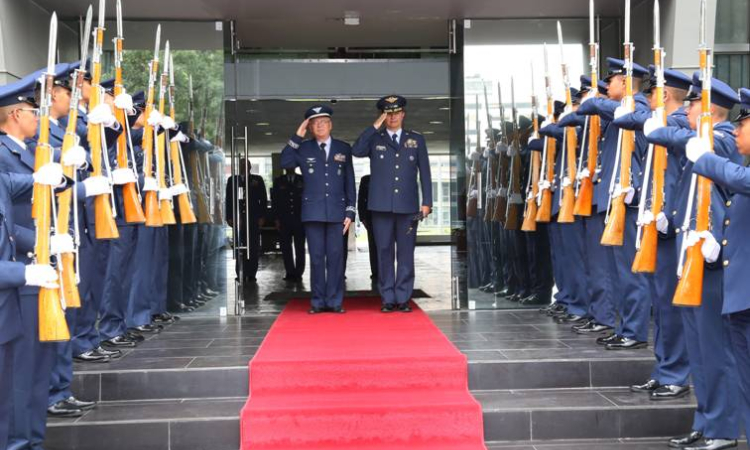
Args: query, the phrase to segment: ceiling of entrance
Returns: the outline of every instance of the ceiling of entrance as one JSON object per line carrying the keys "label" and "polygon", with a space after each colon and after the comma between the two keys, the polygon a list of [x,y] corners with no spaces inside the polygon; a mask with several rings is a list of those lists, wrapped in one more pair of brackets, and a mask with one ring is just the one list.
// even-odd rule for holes
{"label": "ceiling of entrance", "polygon": [[[243,48],[392,47],[447,47],[446,20],[450,18],[515,18],[584,17],[588,15],[588,0],[378,0],[330,0],[320,1],[273,0],[122,0],[125,20],[237,20],[238,37]],[[62,18],[72,18],[84,14],[86,8],[94,0],[35,0],[43,8],[56,11]],[[624,1],[620,0],[597,0],[597,13],[604,16],[616,16],[621,15]],[[345,26],[342,19],[350,12],[356,14],[361,19],[360,26]],[[108,0],[108,18],[114,15],[114,0]]]}

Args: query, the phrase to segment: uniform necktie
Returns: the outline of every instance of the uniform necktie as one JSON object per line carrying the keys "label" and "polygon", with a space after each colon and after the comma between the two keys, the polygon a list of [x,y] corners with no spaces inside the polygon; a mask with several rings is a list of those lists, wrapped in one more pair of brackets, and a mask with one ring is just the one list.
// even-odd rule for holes
{"label": "uniform necktie", "polygon": [[326,143],[324,142],[320,144],[321,151],[322,149],[324,153],[327,160]]}
{"label": "uniform necktie", "polygon": [[395,132],[392,136],[393,143],[396,145],[398,145],[398,136]]}

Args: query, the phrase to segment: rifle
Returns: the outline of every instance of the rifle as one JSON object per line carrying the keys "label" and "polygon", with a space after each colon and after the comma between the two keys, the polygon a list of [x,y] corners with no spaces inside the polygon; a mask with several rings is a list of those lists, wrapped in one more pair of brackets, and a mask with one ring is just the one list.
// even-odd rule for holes
{"label": "rifle", "polygon": [[[635,145],[635,132],[631,130],[625,130],[619,129],[618,149],[611,181],[609,202],[605,228],[601,241],[601,245],[610,246],[623,246],[626,215],[625,195],[624,190],[630,187],[632,156]],[[625,31],[624,54],[626,73],[626,93],[621,105],[630,111],[634,111],[633,84],[633,44],[630,40],[630,0],[625,0]],[[619,184],[615,184],[618,165],[620,170]],[[621,164],[617,163],[621,158]],[[618,193],[618,186],[621,192]]]}
{"label": "rifle", "polygon": [[[639,204],[638,223],[638,236],[636,240],[637,252],[632,267],[633,272],[655,273],[657,260],[658,236],[655,220],[647,225],[641,224],[646,204],[647,189],[643,189]],[[649,144],[646,166],[642,186],[648,186],[652,161],[653,159],[653,180],[651,209],[654,219],[662,212],[664,201],[665,174],[667,166],[667,151],[665,147]],[[662,124],[666,126],[666,117],[664,99],[664,51],[660,43],[660,18],[659,1],[655,0],[654,7],[654,58],[656,81],[655,94],[657,104],[653,116],[661,120]]]}
{"label": "rifle", "polygon": [[[545,137],[542,159],[542,174],[539,188],[540,190],[540,195],[538,199],[538,208],[536,221],[545,223],[550,222],[551,218],[552,202],[552,194],[550,184],[554,182],[554,166],[556,150],[556,139],[549,137]],[[554,123],[554,101],[552,95],[551,80],[549,71],[547,47],[545,42],[544,47],[544,61],[545,79],[547,103],[547,120]]]}
{"label": "rifle", "polygon": [[200,130],[200,137],[205,139],[207,134],[206,131],[206,125],[208,113],[209,95],[209,91],[207,87],[205,90],[205,95],[202,113],[201,117]]}
{"label": "rifle", "polygon": [[[181,143],[177,141],[170,141],[168,134],[165,130],[165,139],[168,140],[170,147],[170,157],[174,172],[174,188],[178,188],[177,199],[181,224],[191,224],[196,222],[197,220],[193,211],[190,196],[190,190],[186,174],[184,171],[184,160],[182,152]],[[175,93],[174,70],[174,64],[172,55],[170,55],[169,65],[169,99],[170,117],[174,122],[175,116],[175,108],[174,103]],[[183,185],[183,176],[185,182]]]}
{"label": "rifle", "polygon": [[[166,225],[172,225],[177,224],[172,205],[172,198],[170,188],[167,184],[166,172],[168,168],[172,176],[172,167],[166,157],[166,146],[169,139],[169,130],[163,129],[163,136],[160,140],[157,130],[155,128],[157,172],[159,185],[159,200],[162,223]],[[164,117],[166,94],[168,85],[170,54],[170,47],[168,39],[165,44],[164,57],[164,67],[161,76],[159,94],[159,116]]]}
{"label": "rifle", "polygon": [[[88,55],[89,36],[91,35],[92,15],[92,7],[88,6],[81,49],[81,58],[79,67],[74,71],[74,81],[71,91],[71,95],[67,126],[63,140],[61,152],[61,162],[70,149],[78,145],[78,136],[76,132],[78,117],[79,105],[85,72],[85,65]],[[81,303],[78,287],[78,278],[75,265],[76,254],[75,252],[58,255],[61,266],[61,272],[62,291],[67,307],[73,308],[80,307]],[[57,234],[63,235],[69,233],[71,208],[77,208],[77,199],[73,199],[75,189],[69,189],[58,194]],[[77,170],[72,166],[63,166],[64,175],[75,180]],[[80,242],[80,238],[77,223],[77,213],[75,216],[74,239],[77,246]]]}
{"label": "rifle", "polygon": [[[101,58],[103,41],[105,14],[105,0],[99,0],[98,25],[95,29],[94,34],[95,38],[92,56],[92,87],[89,101],[88,110],[92,111],[102,103],[102,89],[100,85],[101,77]],[[120,237],[114,218],[113,199],[109,192],[94,197],[95,231],[96,239],[116,239]],[[90,147],[93,168],[92,177],[102,177],[102,162],[106,165],[109,172],[108,148],[104,138],[103,124],[89,123],[88,130],[88,139]],[[108,172],[107,177],[111,177]]]}
{"label": "rifle", "polygon": [[[128,163],[128,149],[131,153],[131,160],[135,166],[135,160],[130,129],[125,110],[121,108],[115,107],[115,115],[124,132],[118,136],[117,145],[117,162],[119,170],[133,170]],[[142,224],[146,221],[142,206],[142,200],[135,181],[122,185],[123,208],[126,222]],[[114,56],[115,70],[115,79],[114,94],[116,98],[125,92],[123,84],[122,62],[123,56],[123,32],[121,0],[117,0],[116,6],[117,16],[117,35],[114,40],[115,46]],[[137,179],[137,175],[133,178]]]}
{"label": "rifle", "polygon": [[[467,217],[477,217],[478,208],[481,208],[481,192],[478,191],[481,189],[481,160],[478,158],[473,159],[471,176],[469,183],[469,198],[467,204]],[[478,96],[475,96],[475,101],[477,129],[477,137],[478,141],[477,146],[477,152],[481,152],[481,135],[479,131],[479,122],[478,117],[479,111]],[[472,197],[473,191],[477,192],[476,196]],[[470,146],[470,141],[468,141],[468,146]]]}
{"label": "rifle", "polygon": [[[692,246],[687,248],[687,238],[691,229],[693,204],[697,189],[697,203],[695,219],[695,232],[709,231],[712,182],[708,178],[694,174],[693,172],[687,206],[687,210],[682,228],[683,237],[678,268],[679,281],[673,299],[673,304],[679,306],[689,306],[696,307],[702,305],[702,299],[704,268],[704,259],[701,248],[705,238],[701,238]],[[702,81],[702,112],[697,130],[699,138],[708,140],[712,151],[714,146],[713,119],[711,113],[711,100],[712,52],[706,42],[706,0],[701,0],[699,44],[700,69]]]}
{"label": "rifle", "polygon": [[[150,119],[155,116],[154,111],[155,84],[158,71],[159,59],[159,53],[161,26],[158,24],[156,32],[154,56],[150,64],[147,99],[145,111],[146,123],[144,127],[143,141],[144,161],[143,169],[144,173],[144,178],[154,181],[154,174],[153,170],[155,153],[154,146],[157,124]],[[159,208],[158,193],[154,190],[150,190],[145,192],[145,200],[144,207],[146,218],[146,226],[151,227],[159,227],[163,226],[161,215]]]}
{"label": "rifle", "polygon": [[[593,178],[596,174],[598,154],[598,148],[601,131],[601,121],[598,115],[586,116],[586,122],[583,135],[584,139],[588,136],[588,151],[587,170],[588,174],[580,178],[577,188],[576,199],[574,210],[574,215],[589,217],[592,213],[593,193],[594,189]],[[598,74],[599,44],[595,41],[594,28],[594,0],[590,0],[589,8],[590,12],[589,23],[589,31],[590,37],[589,50],[590,58],[589,62],[591,74],[591,90],[596,96],[598,91]],[[579,173],[583,160],[584,148],[582,144],[579,165]],[[589,131],[587,136],[586,129]]]}
{"label": "rifle", "polygon": [[[539,152],[532,151],[529,163],[529,171],[530,173],[526,189],[526,198],[524,214],[524,219],[521,227],[522,231],[532,232],[537,230],[536,220],[537,210],[537,204],[536,200],[538,193],[538,185],[540,174],[541,162]],[[531,62],[532,110],[533,138],[538,138],[538,101],[534,87],[534,68]]]}
{"label": "rifle", "polygon": [[[576,179],[576,162],[577,136],[576,129],[572,127],[565,127],[563,131],[564,135],[562,146],[562,152],[560,174],[561,187],[563,191],[560,197],[560,209],[558,215],[558,223],[573,223],[575,219],[573,212],[575,204],[575,189],[573,184]],[[570,89],[570,84],[567,65],[564,61],[564,49],[562,31],[560,22],[558,20],[557,25],[559,47],[561,55],[563,80],[564,84],[566,101],[565,111],[572,114],[572,101]]]}
{"label": "rifle", "polygon": [[[54,83],[54,73],[57,38],[57,15],[53,13],[50,23],[50,31],[48,47],[48,59],[47,70],[41,80],[40,121],[39,137],[35,154],[36,170],[47,164],[52,163],[52,149],[49,143],[50,106],[51,102],[52,87]],[[61,290],[57,288],[50,288],[40,287],[39,292],[39,340],[43,342],[60,341],[70,340],[69,332],[61,302]],[[36,264],[50,264],[50,234],[52,226],[53,187],[36,184],[32,207],[37,209],[36,224],[36,237],[35,254]]]}
{"label": "rifle", "polygon": [[518,221],[520,205],[524,203],[521,194],[521,162],[519,153],[520,143],[520,132],[515,104],[514,80],[511,76],[512,123],[512,142],[509,147],[511,154],[510,165],[509,169],[510,175],[508,186],[508,197],[505,218],[506,216],[505,227],[506,230],[517,230],[519,226]]}
{"label": "rifle", "polygon": [[497,158],[492,154],[495,150],[495,140],[494,131],[492,127],[492,118],[490,113],[488,100],[487,96],[486,85],[483,85],[484,89],[484,102],[488,127],[489,141],[487,163],[487,177],[486,200],[486,206],[484,210],[484,221],[488,223],[492,221],[494,213],[494,206],[497,186],[496,179],[494,175],[497,169]]}
{"label": "rifle", "polygon": [[507,133],[505,117],[505,111],[502,100],[501,86],[499,82],[497,86],[499,104],[503,149],[501,152],[496,149],[498,160],[497,174],[493,176],[497,177],[497,190],[494,215],[493,220],[504,225],[506,221],[508,194],[508,163],[507,150],[509,143]]}

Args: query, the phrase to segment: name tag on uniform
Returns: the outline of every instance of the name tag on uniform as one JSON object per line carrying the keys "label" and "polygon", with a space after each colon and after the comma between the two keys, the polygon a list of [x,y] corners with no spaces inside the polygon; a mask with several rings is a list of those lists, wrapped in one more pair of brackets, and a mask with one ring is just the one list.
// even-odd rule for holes
{"label": "name tag on uniform", "polygon": [[375,148],[376,151],[386,151],[386,146],[382,145],[377,145]]}
{"label": "name tag on uniform", "polygon": [[418,144],[416,140],[410,138],[406,141],[405,146],[407,148],[417,148],[418,146]]}
{"label": "name tag on uniform", "polygon": [[238,192],[238,199],[240,200],[244,200],[244,187],[239,187]]}
{"label": "name tag on uniform", "polygon": [[346,156],[345,154],[337,153],[339,154],[335,154],[333,159],[337,162],[346,162]]}

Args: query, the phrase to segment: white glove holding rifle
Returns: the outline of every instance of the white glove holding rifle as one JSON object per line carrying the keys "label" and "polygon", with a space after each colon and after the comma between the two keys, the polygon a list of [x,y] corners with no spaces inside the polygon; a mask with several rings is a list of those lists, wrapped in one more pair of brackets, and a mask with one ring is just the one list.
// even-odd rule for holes
{"label": "white glove holding rifle", "polygon": [[66,166],[71,166],[77,169],[82,169],[88,165],[87,160],[87,155],[86,151],[81,145],[76,145],[66,150],[62,158],[62,163]]}
{"label": "white glove holding rifle", "polygon": [[56,163],[47,163],[41,167],[33,175],[34,182],[38,184],[54,187],[65,187],[66,181],[63,175],[63,170],[61,165]]}
{"label": "white glove holding rifle", "polygon": [[25,286],[31,286],[42,287],[50,289],[55,289],[59,287],[58,283],[58,274],[52,266],[47,264],[30,264],[25,267]]}
{"label": "white glove holding rifle", "polygon": [[103,176],[97,176],[95,177],[90,177],[83,181],[85,187],[85,191],[86,197],[92,197],[105,194],[111,194],[111,185],[109,179]]}

